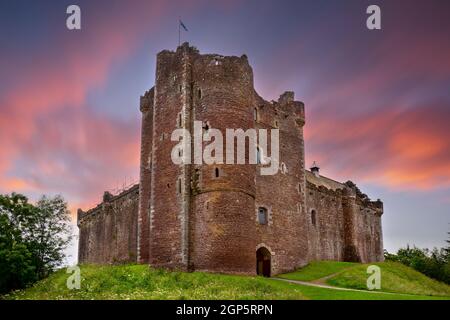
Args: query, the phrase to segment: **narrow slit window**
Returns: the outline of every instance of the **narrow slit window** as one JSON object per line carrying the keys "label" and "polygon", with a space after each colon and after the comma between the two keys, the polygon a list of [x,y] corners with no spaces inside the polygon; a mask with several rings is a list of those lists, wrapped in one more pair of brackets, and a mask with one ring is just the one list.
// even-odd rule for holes
{"label": "narrow slit window", "polygon": [[218,178],[220,174],[219,169],[220,168],[215,168],[215,177]]}
{"label": "narrow slit window", "polygon": [[182,125],[182,115],[181,111],[178,115],[178,119],[177,123],[178,127],[181,127]]}
{"label": "narrow slit window", "polygon": [[316,226],[316,212],[315,210],[311,210],[311,222],[313,226]]}
{"label": "narrow slit window", "polygon": [[264,225],[268,223],[268,218],[267,209],[263,207],[259,207],[258,210],[258,220],[259,224],[260,224]]}
{"label": "narrow slit window", "polygon": [[202,90],[200,89],[198,89],[198,98],[201,99],[202,97]]}

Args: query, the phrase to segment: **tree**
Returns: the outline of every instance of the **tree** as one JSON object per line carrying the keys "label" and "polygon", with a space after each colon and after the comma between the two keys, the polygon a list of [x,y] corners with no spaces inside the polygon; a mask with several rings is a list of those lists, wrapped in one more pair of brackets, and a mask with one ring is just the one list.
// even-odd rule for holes
{"label": "tree", "polygon": [[23,287],[32,282],[43,278],[64,262],[65,256],[64,251],[72,238],[72,232],[70,224],[70,213],[67,208],[67,204],[61,196],[50,198],[44,196],[34,205],[30,204],[25,196],[15,193],[9,195],[0,195],[0,291],[4,292],[9,290]]}
{"label": "tree", "polygon": [[14,193],[10,196],[4,196],[0,195],[0,292],[6,292],[11,289],[23,287],[29,283],[36,280],[35,268],[33,265],[32,256],[26,245],[24,245],[24,240],[20,229],[23,222],[30,215],[33,210],[33,206],[29,204],[26,197]]}
{"label": "tree", "polygon": [[70,213],[67,208],[67,204],[62,197],[58,195],[53,198],[49,198],[44,196],[37,202],[35,213],[24,227],[24,231],[26,234],[26,241],[32,253],[37,272],[39,279],[46,277],[49,273],[62,264],[65,258],[64,250],[66,249],[72,238],[70,222]]}
{"label": "tree", "polygon": [[447,261],[447,263],[450,263],[450,232],[448,232],[449,238],[446,240],[447,246],[443,249],[445,253]]}

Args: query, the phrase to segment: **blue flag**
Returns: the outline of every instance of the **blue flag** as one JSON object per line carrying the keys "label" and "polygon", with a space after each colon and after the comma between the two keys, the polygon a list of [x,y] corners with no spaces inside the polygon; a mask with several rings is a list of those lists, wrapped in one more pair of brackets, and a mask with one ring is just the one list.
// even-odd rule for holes
{"label": "blue flag", "polygon": [[187,28],[181,20],[179,20],[180,25],[182,26],[185,31],[189,31],[188,30]]}

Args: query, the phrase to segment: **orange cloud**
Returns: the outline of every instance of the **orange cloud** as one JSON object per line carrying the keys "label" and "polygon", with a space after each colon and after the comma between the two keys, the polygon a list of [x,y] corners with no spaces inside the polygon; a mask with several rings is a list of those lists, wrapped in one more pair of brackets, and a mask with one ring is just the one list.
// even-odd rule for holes
{"label": "orange cloud", "polygon": [[[433,104],[407,109],[400,111],[393,107],[381,110],[378,114],[368,114],[357,116],[349,116],[337,119],[331,118],[324,114],[317,118],[318,128],[307,129],[306,143],[313,153],[307,158],[323,157],[323,168],[332,174],[344,179],[353,177],[361,181],[372,182],[398,189],[418,189],[423,190],[450,186],[450,126],[450,104],[442,102],[437,104]],[[315,127],[313,122],[310,127]]]}

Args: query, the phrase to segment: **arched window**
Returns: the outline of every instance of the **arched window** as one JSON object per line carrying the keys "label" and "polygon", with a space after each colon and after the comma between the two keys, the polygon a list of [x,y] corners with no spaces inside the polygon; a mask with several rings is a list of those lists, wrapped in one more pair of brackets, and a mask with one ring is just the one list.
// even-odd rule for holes
{"label": "arched window", "polygon": [[220,174],[219,168],[216,167],[215,170],[215,177],[218,178]]}
{"label": "arched window", "polygon": [[263,207],[259,207],[258,210],[258,220],[259,224],[260,224],[264,225],[268,223],[268,214],[267,209]]}
{"label": "arched window", "polygon": [[316,226],[316,212],[313,208],[313,210],[311,210],[311,222],[313,226]]}

